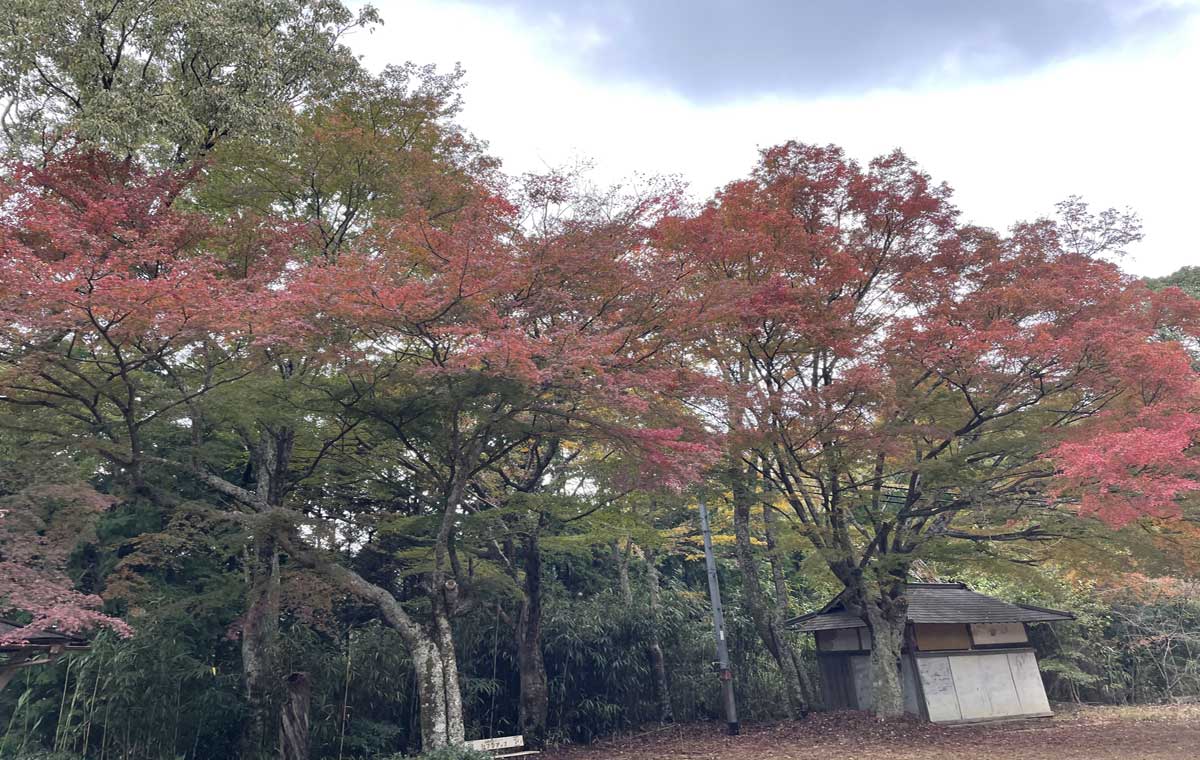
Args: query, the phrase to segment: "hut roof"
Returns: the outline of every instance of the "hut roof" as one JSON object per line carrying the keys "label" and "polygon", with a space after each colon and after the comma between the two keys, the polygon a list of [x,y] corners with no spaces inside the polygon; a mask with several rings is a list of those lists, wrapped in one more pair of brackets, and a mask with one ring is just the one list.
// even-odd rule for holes
{"label": "hut roof", "polygon": [[[23,635],[20,641],[0,645],[0,652],[7,652],[49,649],[57,647],[74,648],[85,648],[89,646],[88,640],[79,637],[46,630],[34,630]],[[14,631],[20,630],[25,627],[8,620],[0,619],[0,638]]]}
{"label": "hut roof", "polygon": [[[964,583],[908,583],[905,588],[908,601],[908,621],[916,623],[944,623],[965,624],[972,623],[1049,622],[1074,619],[1072,613],[1032,606],[1011,603],[970,590]],[[847,611],[840,594],[821,610],[794,618],[786,622],[789,628],[809,632],[823,630],[866,627],[860,617]]]}

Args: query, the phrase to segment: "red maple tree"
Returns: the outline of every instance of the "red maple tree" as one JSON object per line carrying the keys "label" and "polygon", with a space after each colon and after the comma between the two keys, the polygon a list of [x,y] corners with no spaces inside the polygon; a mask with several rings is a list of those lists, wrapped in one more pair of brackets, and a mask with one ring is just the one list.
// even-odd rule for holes
{"label": "red maple tree", "polygon": [[[445,224],[420,211],[377,222],[350,250],[292,273],[287,288],[287,324],[278,330],[298,350],[322,359],[350,384],[343,403],[370,422],[358,435],[375,447],[376,456],[405,473],[427,497],[426,512],[439,522],[422,571],[430,619],[417,620],[388,591],[333,565],[330,570],[346,589],[377,604],[422,662],[423,735],[429,747],[462,738],[461,702],[456,683],[451,619],[471,591],[455,541],[463,517],[503,505],[514,494],[539,490],[547,473],[589,446],[622,453],[633,468],[624,472],[619,488],[630,489],[650,478],[678,486],[695,477],[710,448],[683,403],[708,382],[685,361],[684,340],[697,323],[683,306],[678,263],[646,245],[648,221],[660,216],[667,197],[645,198],[610,216],[580,211],[558,220],[530,219],[531,209],[568,202],[558,179],[543,178],[528,193],[535,200],[524,206],[481,188],[477,199]],[[291,538],[289,552],[304,558],[301,542]]]}
{"label": "red maple tree", "polygon": [[1181,343],[1161,338],[1164,328],[1194,329],[1195,304],[1176,292],[1153,293],[1104,257],[1137,237],[1135,220],[1114,212],[1093,216],[1076,200],[1063,205],[1059,219],[1016,225],[1008,236],[960,223],[949,193],[898,151],[861,166],[835,148],[790,143],[765,151],[751,178],[732,183],[696,215],[666,220],[658,243],[697,263],[696,292],[712,303],[713,322],[701,345],[704,357],[726,384],[724,419],[729,434],[731,467],[763,491],[761,498],[783,502],[794,525],[816,546],[875,636],[876,709],[887,714],[901,712],[897,661],[907,605],[903,587],[910,563],[928,547],[948,539],[983,541],[1034,539],[1047,534],[1039,516],[1071,509],[1119,524],[1143,515],[1169,514],[1181,492],[1195,488],[1193,451],[1200,429],[1195,412],[1197,376]]}
{"label": "red maple tree", "polygon": [[111,506],[113,500],[84,485],[63,484],[32,487],[0,500],[0,612],[25,614],[28,623],[0,635],[0,645],[22,641],[42,631],[51,630],[67,634],[89,633],[99,628],[108,628],[126,635],[132,632],[127,623],[101,612],[103,601],[97,595],[78,592],[67,571],[70,554],[94,533],[94,525],[100,514]]}
{"label": "red maple tree", "polygon": [[[0,186],[0,402],[5,408],[3,424],[20,434],[53,442],[61,451],[84,458],[98,456],[118,486],[142,489],[146,463],[155,457],[147,440],[151,430],[178,429],[197,397],[247,374],[246,366],[234,366],[255,339],[254,313],[268,301],[268,283],[277,277],[286,249],[278,230],[267,230],[248,243],[245,229],[214,228],[202,215],[181,211],[179,201],[194,180],[195,171],[148,173],[133,161],[78,148],[48,158],[43,166],[14,165]],[[64,572],[65,557],[77,542],[54,542],[39,504],[62,502],[63,483],[11,497],[3,527],[9,539],[0,554],[7,583],[0,593],[12,607],[34,614],[33,625],[72,630],[97,622],[126,631],[123,624],[98,615],[99,599],[75,593]],[[73,491],[72,508],[51,515],[95,515],[114,499],[81,487]],[[15,539],[17,533],[38,537],[30,542]]]}

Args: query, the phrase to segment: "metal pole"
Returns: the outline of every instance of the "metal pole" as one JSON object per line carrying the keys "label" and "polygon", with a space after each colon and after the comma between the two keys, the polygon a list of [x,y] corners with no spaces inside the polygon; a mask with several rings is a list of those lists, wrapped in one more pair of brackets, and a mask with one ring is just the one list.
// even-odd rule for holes
{"label": "metal pole", "polygon": [[739,735],[739,728],[727,642],[716,565],[712,545],[711,532],[705,498],[702,494],[699,499],[699,507],[711,604],[719,672],[722,685],[722,700],[729,735]]}

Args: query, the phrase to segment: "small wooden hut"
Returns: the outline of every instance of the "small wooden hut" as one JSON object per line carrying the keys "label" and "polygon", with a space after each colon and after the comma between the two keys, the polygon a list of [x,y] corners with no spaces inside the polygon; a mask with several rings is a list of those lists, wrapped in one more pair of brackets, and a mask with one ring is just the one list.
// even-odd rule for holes
{"label": "small wooden hut", "polygon": [[[0,690],[24,668],[51,663],[65,652],[85,650],[90,647],[89,641],[81,638],[51,631],[38,630],[24,632],[21,639],[12,643],[0,644]],[[0,637],[22,630],[22,625],[6,620],[0,620]]]}
{"label": "small wooden hut", "polygon": [[[901,664],[905,711],[937,723],[964,723],[1002,719],[1049,716],[1051,712],[1027,628],[1029,624],[1074,619],[1071,613],[1006,602],[972,591],[963,583],[908,583],[908,619]],[[869,659],[872,638],[863,621],[845,608],[840,595],[821,610],[790,620],[790,628],[815,634],[824,703],[831,709],[869,709],[871,698]]]}

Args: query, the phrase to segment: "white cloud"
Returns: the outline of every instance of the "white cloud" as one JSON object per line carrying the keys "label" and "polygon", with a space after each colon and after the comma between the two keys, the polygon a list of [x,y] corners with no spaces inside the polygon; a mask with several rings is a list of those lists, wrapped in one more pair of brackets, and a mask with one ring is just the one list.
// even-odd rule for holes
{"label": "white cloud", "polygon": [[945,89],[932,82],[917,92],[874,92],[860,96],[804,100],[776,97],[700,106],[670,92],[587,80],[561,51],[596,44],[599,30],[574,28],[553,19],[535,26],[512,12],[462,3],[395,0],[378,4],[387,24],[351,41],[372,68],[406,60],[450,66],[460,60],[468,72],[464,124],[488,143],[510,172],[537,170],[590,157],[600,180],[616,180],[637,172],[682,174],[700,196],[750,170],[758,149],[790,139],[837,143],[862,161],[898,146],[956,189],[957,203],[969,219],[997,227],[1050,212],[1055,202],[1076,193],[1097,205],[1131,206],[1145,218],[1146,238],[1125,265],[1139,274],[1160,275],[1186,264],[1200,264],[1200,248],[1193,240],[1194,188],[1200,177],[1200,22],[1196,20],[1147,47],[1142,43],[1053,66],[1028,77]]}

